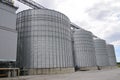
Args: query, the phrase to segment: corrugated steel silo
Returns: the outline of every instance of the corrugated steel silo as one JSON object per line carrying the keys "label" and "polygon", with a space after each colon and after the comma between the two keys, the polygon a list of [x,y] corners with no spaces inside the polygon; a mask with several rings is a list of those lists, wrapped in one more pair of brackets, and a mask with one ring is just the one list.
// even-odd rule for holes
{"label": "corrugated steel silo", "polygon": [[68,18],[64,15],[63,14],[53,10],[45,9],[32,9],[30,10],[26,10],[19,13],[18,12],[17,21],[18,39],[18,52],[17,61],[19,65],[20,68],[24,68],[29,70],[29,74],[42,74],[57,73],[74,72],[73,65],[72,48],[70,30],[70,22]]}
{"label": "corrugated steel silo", "polygon": [[73,37],[74,41],[74,51],[75,59],[74,57],[75,61],[75,67],[80,68],[82,71],[82,67],[84,69],[92,69],[93,67],[96,68],[96,60],[95,51],[93,39],[92,33],[88,31],[82,29],[79,29],[75,30]]}
{"label": "corrugated steel silo", "polygon": [[95,38],[94,41],[96,54],[97,66],[109,66],[109,62],[108,57],[106,45],[106,41],[98,38]]}
{"label": "corrugated steel silo", "polygon": [[114,46],[110,44],[107,44],[107,49],[109,60],[110,66],[116,66],[116,58],[114,48]]}

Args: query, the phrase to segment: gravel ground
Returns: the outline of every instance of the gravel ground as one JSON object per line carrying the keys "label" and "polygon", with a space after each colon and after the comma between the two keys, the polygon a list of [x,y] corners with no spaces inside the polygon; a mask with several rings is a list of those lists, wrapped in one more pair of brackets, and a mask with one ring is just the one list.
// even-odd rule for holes
{"label": "gravel ground", "polygon": [[0,79],[1,80],[120,80],[120,68],[115,69],[103,70],[97,71],[99,70],[91,71],[79,71],[74,73],[64,74],[50,75],[36,75],[28,76],[24,76],[17,78],[2,79]]}

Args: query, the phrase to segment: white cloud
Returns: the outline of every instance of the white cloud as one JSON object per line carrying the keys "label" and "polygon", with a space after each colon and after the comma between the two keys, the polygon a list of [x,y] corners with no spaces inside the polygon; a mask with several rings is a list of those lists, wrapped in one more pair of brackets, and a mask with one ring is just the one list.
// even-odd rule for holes
{"label": "white cloud", "polygon": [[22,3],[17,1],[18,0],[15,0],[15,6],[19,7],[19,8],[16,13],[17,13],[24,10],[28,9],[32,9],[31,8],[27,6]]}
{"label": "white cloud", "polygon": [[100,1],[101,0],[91,0],[93,1],[89,0],[83,0],[85,1],[81,0],[64,0],[64,2],[58,4],[57,6],[57,10],[67,15],[71,20],[71,21],[76,22],[77,21],[81,21],[87,18],[86,13],[84,11],[90,7],[94,4]]}
{"label": "white cloud", "polygon": [[[73,22],[81,27],[91,31],[97,36],[101,38],[105,39],[110,43],[115,41],[120,40],[119,36],[120,34],[120,30],[119,32],[120,28],[119,26],[120,24],[120,0],[51,0],[53,1],[49,0],[33,0],[39,3],[48,8],[56,10],[61,12],[68,16],[72,22]],[[30,8],[25,6],[25,5],[20,4],[20,8],[19,11],[20,11],[27,8],[27,9]]]}
{"label": "white cloud", "polygon": [[114,1],[116,0],[112,1],[114,0],[110,1],[102,2],[96,4],[92,7],[87,10],[86,9],[86,13],[88,13],[88,17],[87,19],[89,20],[88,23],[91,27],[92,26],[89,30],[90,30],[95,34],[100,37],[107,40],[108,42],[112,42],[118,40],[120,40],[119,36],[120,34],[119,29],[120,31],[120,26],[119,28],[120,22],[120,10],[119,12],[120,8],[120,5],[117,4],[120,4],[120,1]]}
{"label": "white cloud", "polygon": [[120,44],[120,40],[118,40],[111,43],[112,44],[116,46],[119,46]]}
{"label": "white cloud", "polygon": [[117,62],[120,62],[120,57],[116,57],[117,59],[116,58]]}
{"label": "white cloud", "polygon": [[47,8],[51,9],[55,9],[56,7],[56,0],[51,0],[53,1],[49,0],[33,0],[36,2],[42,5]]}

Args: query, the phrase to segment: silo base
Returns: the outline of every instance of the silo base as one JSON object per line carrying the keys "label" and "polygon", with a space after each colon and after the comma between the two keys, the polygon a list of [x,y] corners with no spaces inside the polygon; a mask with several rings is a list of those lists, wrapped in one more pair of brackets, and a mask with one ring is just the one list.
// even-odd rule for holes
{"label": "silo base", "polygon": [[97,70],[97,67],[80,67],[80,69],[78,70],[83,71],[93,70]]}
{"label": "silo base", "polygon": [[111,70],[112,69],[120,68],[118,66],[111,66]]}
{"label": "silo base", "polygon": [[43,69],[39,68],[37,69],[28,69],[28,75],[40,75],[53,74],[57,74],[70,73],[75,72],[74,69],[75,68],[49,68],[45,69],[47,68],[41,68]]}
{"label": "silo base", "polygon": [[114,69],[119,67],[116,66],[99,66],[99,69],[97,70],[108,69]]}

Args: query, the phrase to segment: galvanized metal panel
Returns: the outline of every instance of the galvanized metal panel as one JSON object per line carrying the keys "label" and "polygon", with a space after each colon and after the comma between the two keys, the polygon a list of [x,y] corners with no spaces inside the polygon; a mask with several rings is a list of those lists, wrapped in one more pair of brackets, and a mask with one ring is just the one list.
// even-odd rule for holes
{"label": "galvanized metal panel", "polygon": [[16,55],[17,41],[17,32],[13,32],[0,29],[0,59],[7,60],[16,60]]}
{"label": "galvanized metal panel", "polygon": [[11,7],[8,5],[6,5],[0,2],[0,26],[6,27],[7,28],[16,29],[16,14],[15,13],[16,9],[12,7]]}
{"label": "galvanized metal panel", "polygon": [[74,51],[75,59],[74,57],[75,61],[75,66],[80,67],[87,67],[96,66],[96,63],[95,50],[93,41],[92,34],[91,32],[83,30],[84,29],[78,29],[77,31],[76,29],[73,35],[74,43]]}
{"label": "galvanized metal panel", "polygon": [[98,67],[99,66],[109,66],[109,63],[107,51],[106,44],[105,40],[100,39],[96,38],[94,40],[95,46],[96,58]]}
{"label": "galvanized metal panel", "polygon": [[17,39],[16,24],[16,15],[15,13],[16,9],[13,5],[13,7],[8,4],[3,4],[5,3],[0,2],[0,59],[5,60],[16,60],[16,50],[17,46],[16,48],[17,44]]}
{"label": "galvanized metal panel", "polygon": [[[52,10],[44,9],[40,9],[36,10],[29,10],[23,11],[17,14],[18,15],[17,20],[17,30],[19,31],[18,36],[19,34],[18,43],[18,54],[22,56],[18,56],[18,60],[17,61],[21,63],[22,66],[20,67],[31,68],[56,68],[69,67],[73,67],[72,53],[72,49],[70,31],[70,22],[68,18],[64,15],[58,12]],[[23,48],[21,49],[20,47],[21,45],[25,45],[21,47]],[[26,39],[29,39],[29,41],[24,40]],[[24,46],[27,45],[28,45],[29,43],[29,46]],[[26,65],[26,64],[30,64],[31,65]],[[21,61],[21,57],[23,58]],[[29,56],[28,58],[26,57]],[[23,62],[25,63],[22,63]]]}
{"label": "galvanized metal panel", "polygon": [[107,51],[109,59],[109,62],[111,66],[115,66],[116,64],[116,58],[114,48],[114,46],[110,44],[107,44]]}

